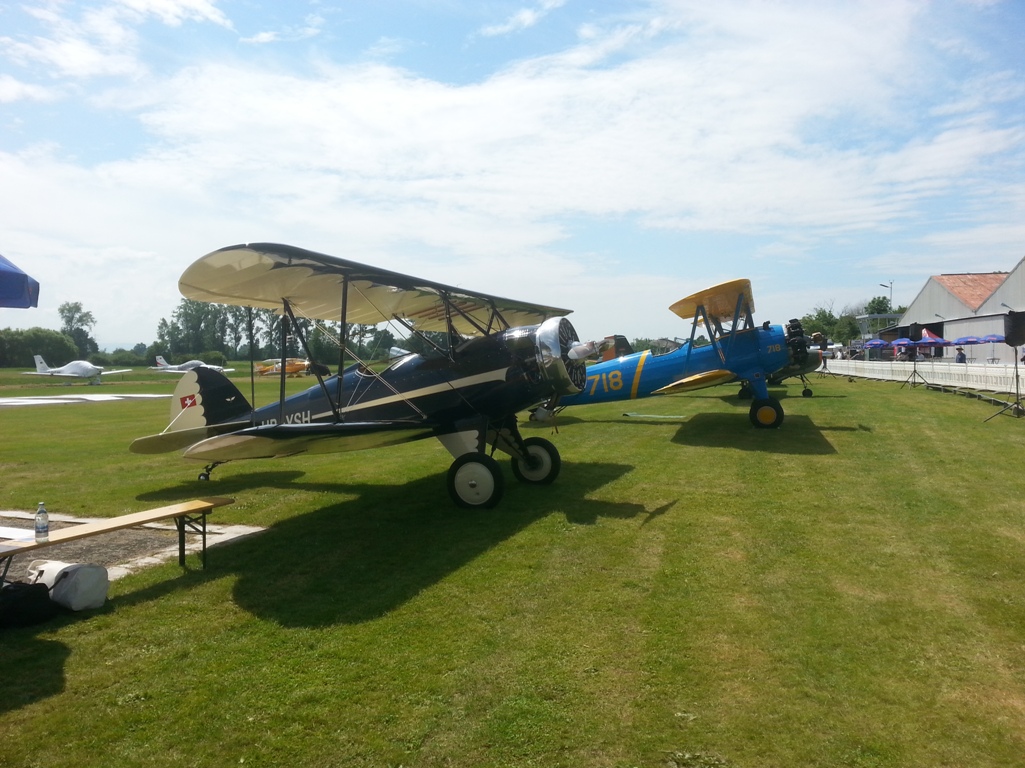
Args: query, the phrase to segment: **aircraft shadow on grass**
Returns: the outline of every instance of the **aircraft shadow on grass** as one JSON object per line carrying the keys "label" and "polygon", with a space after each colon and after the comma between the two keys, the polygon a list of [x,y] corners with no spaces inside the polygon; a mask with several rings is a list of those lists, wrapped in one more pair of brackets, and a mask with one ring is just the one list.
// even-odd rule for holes
{"label": "aircraft shadow on grass", "polygon": [[[788,416],[783,428],[771,433],[752,431],[742,440],[737,439],[735,417],[729,414],[713,413],[699,413],[687,420],[672,438],[672,443],[692,447],[733,449],[792,455],[824,455],[835,454],[836,450],[808,416],[792,415]],[[850,431],[857,431],[853,426]]]}
{"label": "aircraft shadow on grass", "polygon": [[559,426],[573,426],[580,423],[630,425],[640,428],[650,428],[654,426],[678,425],[679,429],[669,442],[678,445],[705,448],[719,448],[792,455],[835,455],[836,451],[823,433],[839,431],[871,431],[863,425],[848,427],[817,427],[808,416],[790,414],[786,419],[782,428],[771,432],[755,430],[739,423],[734,415],[727,413],[702,412],[686,415],[646,414],[642,412],[628,412],[619,417],[589,420],[576,417],[559,416]]}
{"label": "aircraft shadow on grass", "polygon": [[[532,524],[553,513],[562,513],[572,524],[587,525],[602,519],[639,519],[642,525],[672,509],[674,501],[652,510],[640,503],[612,502],[586,498],[590,493],[630,472],[630,465],[600,463],[565,466],[567,482],[543,490],[512,484],[507,488],[507,500],[521,504],[504,510],[470,511],[456,508],[437,495],[437,476],[428,476],[403,484],[303,483],[298,472],[257,473],[219,480],[216,492],[226,496],[258,486],[358,496],[278,522],[259,535],[210,551],[206,570],[188,573],[186,579],[220,578],[227,571],[239,574],[233,593],[236,604],[253,614],[286,626],[314,627],[367,622],[385,615]],[[191,581],[175,580],[114,599],[114,607],[152,600]],[[145,495],[147,500],[181,499],[181,489],[174,488]]]}

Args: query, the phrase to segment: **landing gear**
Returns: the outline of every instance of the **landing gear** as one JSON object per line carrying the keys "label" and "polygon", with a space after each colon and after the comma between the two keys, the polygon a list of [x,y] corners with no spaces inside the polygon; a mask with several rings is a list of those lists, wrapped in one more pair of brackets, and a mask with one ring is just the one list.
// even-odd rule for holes
{"label": "landing gear", "polygon": [[801,381],[803,386],[802,393],[802,397],[812,397],[813,393],[805,376],[801,374],[799,377]]}
{"label": "landing gear", "polygon": [[512,470],[514,475],[519,481],[531,484],[550,484],[558,477],[561,467],[561,457],[554,444],[547,440],[537,437],[531,437],[523,440],[523,451],[526,457],[525,461],[521,461],[514,456],[512,460]]}
{"label": "landing gear", "polygon": [[206,466],[203,471],[199,474],[197,479],[202,482],[206,482],[210,480],[210,474],[212,470],[224,462],[215,462]]}
{"label": "landing gear", "polygon": [[779,427],[783,420],[784,414],[782,407],[776,399],[771,398],[761,398],[753,400],[749,413],[749,417],[752,424],[757,428],[767,429]]}
{"label": "landing gear", "polygon": [[745,383],[743,383],[738,393],[738,399],[745,400],[749,400],[753,398],[754,394],[751,388]]}
{"label": "landing gear", "polygon": [[504,479],[498,462],[486,454],[473,452],[459,456],[450,466],[447,477],[448,493],[456,505],[463,508],[492,508],[498,504],[504,492]]}

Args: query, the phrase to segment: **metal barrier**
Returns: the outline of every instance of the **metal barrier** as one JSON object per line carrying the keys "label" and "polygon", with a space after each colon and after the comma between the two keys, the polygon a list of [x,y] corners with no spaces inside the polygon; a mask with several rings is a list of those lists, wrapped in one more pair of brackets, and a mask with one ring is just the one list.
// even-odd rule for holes
{"label": "metal barrier", "polygon": [[921,361],[917,362],[842,360],[829,360],[827,368],[818,370],[823,373],[879,380],[898,381],[907,381],[914,376],[918,381],[943,386],[1016,395],[1015,365],[991,364],[961,364],[945,361]]}

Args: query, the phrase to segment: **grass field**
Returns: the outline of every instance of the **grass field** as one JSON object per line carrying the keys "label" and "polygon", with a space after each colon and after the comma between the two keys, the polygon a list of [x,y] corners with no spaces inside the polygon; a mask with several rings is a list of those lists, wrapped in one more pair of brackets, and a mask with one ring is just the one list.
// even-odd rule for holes
{"label": "grass field", "polygon": [[[556,766],[589,767],[1020,766],[1025,762],[1025,515],[1021,461],[1025,421],[1005,416],[983,423],[996,409],[974,400],[894,384],[814,378],[815,398],[780,389],[787,418],[779,431],[754,430],[732,385],[689,395],[569,410],[558,427],[524,427],[558,444],[563,472],[551,487],[516,484],[503,457],[507,495],[495,511],[455,510],[444,491],[449,454],[432,441],[370,452],[224,465],[206,485],[178,455],[138,456],[126,452],[131,439],[165,427],[167,400],[0,409],[0,507],[30,510],[42,498],[52,511],[103,517],[203,495],[232,495],[238,503],[215,512],[216,521],[270,526],[264,534],[211,551],[206,571],[159,566],[114,583],[105,608],[0,635],[0,766]],[[83,391],[172,391],[174,381],[141,374]],[[0,396],[63,391],[3,375]]]}

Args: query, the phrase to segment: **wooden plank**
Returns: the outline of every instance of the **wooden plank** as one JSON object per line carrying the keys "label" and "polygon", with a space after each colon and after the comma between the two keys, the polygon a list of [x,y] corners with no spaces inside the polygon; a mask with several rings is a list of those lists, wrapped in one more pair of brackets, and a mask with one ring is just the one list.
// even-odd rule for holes
{"label": "wooden plank", "polygon": [[35,549],[112,531],[179,517],[207,513],[216,507],[233,503],[234,499],[223,497],[210,497],[124,515],[96,522],[75,525],[51,531],[47,542],[23,541],[0,541],[0,554],[10,556]]}

